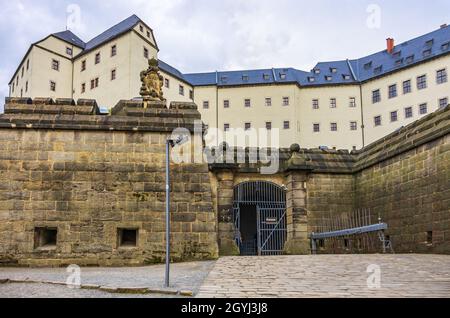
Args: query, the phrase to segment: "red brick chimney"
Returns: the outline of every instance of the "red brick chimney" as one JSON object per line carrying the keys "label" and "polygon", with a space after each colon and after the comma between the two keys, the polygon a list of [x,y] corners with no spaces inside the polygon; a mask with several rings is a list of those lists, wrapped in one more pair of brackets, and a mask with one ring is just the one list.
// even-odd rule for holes
{"label": "red brick chimney", "polygon": [[393,38],[388,38],[387,41],[387,51],[390,55],[393,52],[395,44],[395,42]]}

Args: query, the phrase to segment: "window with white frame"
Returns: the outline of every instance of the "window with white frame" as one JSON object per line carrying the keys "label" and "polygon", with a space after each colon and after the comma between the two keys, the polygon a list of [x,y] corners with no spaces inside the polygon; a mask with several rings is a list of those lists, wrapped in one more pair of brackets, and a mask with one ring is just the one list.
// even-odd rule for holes
{"label": "window with white frame", "polygon": [[313,132],[315,133],[319,133],[320,131],[320,125],[319,123],[315,123],[314,125],[313,123]]}
{"label": "window with white frame", "polygon": [[265,106],[267,107],[271,107],[272,105],[272,98],[265,98]]}
{"label": "window with white frame", "polygon": [[439,107],[440,109],[444,108],[448,106],[448,98],[446,97],[447,98],[443,98],[439,99]]}
{"label": "window with white frame", "polygon": [[391,123],[392,122],[397,122],[398,120],[398,112],[396,111],[392,111],[390,114]]}
{"label": "window with white frame", "polygon": [[332,132],[336,132],[338,131],[338,127],[337,123],[331,123],[330,125],[330,129]]}
{"label": "window with white frame", "polygon": [[224,100],[224,103],[223,101],[224,108],[230,108],[230,101],[228,100]]}
{"label": "window with white frame", "polygon": [[184,96],[185,92],[184,94],[184,86],[183,85],[179,85],[179,95]]}
{"label": "window with white frame", "polygon": [[412,92],[412,89],[411,80],[407,80],[403,82],[403,94],[407,94]]}
{"label": "window with white frame", "polygon": [[209,101],[203,101],[203,109],[209,109],[210,105],[209,106]]}
{"label": "window with white frame", "polygon": [[290,121],[285,121],[284,120],[283,125],[284,130],[289,130],[290,128]]}
{"label": "window with white frame", "polygon": [[375,127],[381,126],[382,124],[382,118],[381,116],[378,116],[374,117],[374,123]]}
{"label": "window with white frame", "polygon": [[372,102],[373,104],[381,102],[381,94],[379,89],[372,91]]}
{"label": "window with white frame", "polygon": [[282,102],[283,106],[289,106],[290,102],[290,101],[289,97],[283,97],[283,101]]}
{"label": "window with white frame", "polygon": [[53,59],[52,62],[52,69],[58,71],[59,71],[60,66],[60,62],[57,60]]}
{"label": "window with white frame", "polygon": [[357,131],[358,127],[357,127],[358,125],[356,121],[352,121],[351,123],[350,121],[350,130],[353,131]]}
{"label": "window with white frame", "polygon": [[336,98],[331,98],[330,101],[330,108],[337,108],[337,102]]}
{"label": "window with white frame", "polygon": [[52,81],[50,81],[50,90],[54,92],[56,91],[56,82]]}
{"label": "window with white frame", "polygon": [[422,103],[424,104],[420,104],[419,107],[419,113],[420,115],[424,115],[428,113],[428,107],[427,103]]}
{"label": "window with white frame", "polygon": [[392,84],[394,85],[390,85],[388,89],[388,95],[389,99],[391,99],[397,97],[397,84]]}
{"label": "window with white frame", "polygon": [[354,97],[350,97],[349,102],[349,107],[351,108],[355,108],[356,106],[356,98]]}
{"label": "window with white frame", "polygon": [[426,89],[427,87],[427,77],[426,75],[422,75],[422,76],[417,77],[417,86],[418,90]]}
{"label": "window with white frame", "polygon": [[406,107],[405,110],[405,118],[408,119],[412,118],[413,116],[413,108],[411,107]]}
{"label": "window with white frame", "polygon": [[437,84],[442,84],[447,82],[448,80],[447,75],[447,71],[446,69],[442,69],[437,71],[436,76]]}
{"label": "window with white frame", "polygon": [[251,106],[251,100],[250,99],[246,99],[245,98],[244,103],[245,108],[250,108]]}
{"label": "window with white frame", "polygon": [[313,99],[312,102],[312,107],[314,110],[318,110],[319,108],[319,100],[317,99]]}

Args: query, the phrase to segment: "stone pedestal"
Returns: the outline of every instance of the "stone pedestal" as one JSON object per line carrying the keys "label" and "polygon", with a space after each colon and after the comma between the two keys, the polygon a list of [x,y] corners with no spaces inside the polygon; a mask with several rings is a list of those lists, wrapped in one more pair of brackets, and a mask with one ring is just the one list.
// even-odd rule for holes
{"label": "stone pedestal", "polygon": [[288,240],[285,246],[285,253],[292,255],[301,255],[310,254],[311,250],[308,235],[308,221],[306,203],[306,188],[307,174],[304,172],[298,172],[294,171],[286,176],[287,190],[287,212],[288,234]]}
{"label": "stone pedestal", "polygon": [[234,172],[227,170],[226,171],[222,171],[217,174],[219,192],[218,193],[218,200],[217,204],[218,208],[219,234],[219,251],[221,256],[235,256],[240,254],[239,249],[234,239],[235,237],[235,226],[233,222],[233,198],[234,176]]}

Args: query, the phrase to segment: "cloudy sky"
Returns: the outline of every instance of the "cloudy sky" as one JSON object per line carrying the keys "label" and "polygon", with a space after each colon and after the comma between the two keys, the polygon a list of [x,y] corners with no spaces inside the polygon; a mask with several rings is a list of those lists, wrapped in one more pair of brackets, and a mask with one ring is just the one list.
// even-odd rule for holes
{"label": "cloudy sky", "polygon": [[[361,57],[383,49],[386,37],[393,36],[398,43],[435,30],[442,24],[450,22],[450,0],[368,0],[223,0],[219,1],[203,0],[89,0],[72,1],[50,0],[0,0],[0,111],[2,110],[4,97],[8,95],[8,83],[20,61],[31,43],[39,40],[51,33],[65,30],[67,25],[81,38],[87,41],[123,19],[135,13],[153,28],[161,51],[159,57],[184,72],[194,72],[275,67],[292,67],[309,70],[318,62]],[[73,13],[79,12],[80,19],[74,19]]]}

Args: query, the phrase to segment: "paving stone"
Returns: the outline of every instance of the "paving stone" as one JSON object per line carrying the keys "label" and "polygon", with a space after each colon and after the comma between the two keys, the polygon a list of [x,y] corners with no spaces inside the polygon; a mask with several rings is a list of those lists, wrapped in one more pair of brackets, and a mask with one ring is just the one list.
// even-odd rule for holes
{"label": "paving stone", "polygon": [[[426,298],[431,297],[450,298],[450,256],[442,255],[415,255],[331,255],[309,256],[254,257],[224,257],[217,262],[201,287],[197,297],[202,298],[248,298],[264,296],[286,298],[402,298],[415,297]],[[367,269],[372,263],[381,267],[381,289],[370,289],[367,285],[368,274]]]}

